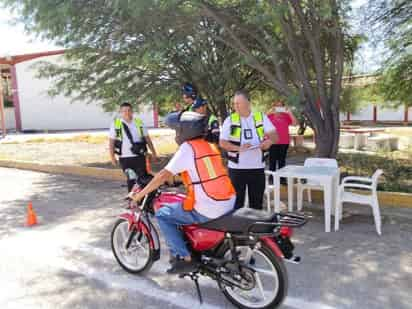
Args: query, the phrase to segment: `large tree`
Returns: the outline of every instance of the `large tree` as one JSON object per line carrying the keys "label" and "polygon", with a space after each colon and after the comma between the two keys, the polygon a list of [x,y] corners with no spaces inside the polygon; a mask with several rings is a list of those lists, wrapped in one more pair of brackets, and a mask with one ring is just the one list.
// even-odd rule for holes
{"label": "large tree", "polygon": [[64,77],[72,89],[79,90],[84,95],[105,99],[141,94],[145,89],[159,92],[163,89],[168,90],[178,79],[193,80],[217,105],[214,109],[225,115],[228,102],[217,102],[236,88],[268,87],[300,107],[316,134],[317,155],[325,157],[333,157],[337,154],[339,134],[339,104],[342,87],[341,83],[345,63],[350,63],[356,44],[348,29],[347,20],[348,5],[346,0],[304,0],[300,1],[278,0],[238,0],[193,1],[171,0],[111,1],[97,0],[58,1],[46,0],[2,0],[19,9],[28,29],[37,31],[72,50],[73,60],[77,66],[72,66]]}
{"label": "large tree", "polygon": [[[350,64],[357,44],[356,36],[350,34],[346,20],[349,9],[347,1],[322,0],[294,1],[196,1],[204,15],[211,17],[224,27],[225,31],[221,37],[224,42],[239,51],[245,58],[248,64],[264,75],[264,83],[286,97],[299,102],[305,115],[315,132],[317,151],[318,155],[324,157],[335,157],[338,149],[339,131],[339,104],[342,88],[342,77],[345,71],[344,64]],[[350,71],[349,66],[346,72]]]}

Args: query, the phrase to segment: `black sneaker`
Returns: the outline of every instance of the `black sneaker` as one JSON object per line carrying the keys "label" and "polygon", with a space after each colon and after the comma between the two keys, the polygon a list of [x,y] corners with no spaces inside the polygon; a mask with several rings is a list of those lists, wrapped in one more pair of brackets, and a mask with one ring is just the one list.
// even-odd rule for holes
{"label": "black sneaker", "polygon": [[173,266],[169,269],[167,271],[168,274],[182,274],[195,272],[198,268],[198,264],[192,261],[188,262],[182,259],[176,259],[172,265]]}

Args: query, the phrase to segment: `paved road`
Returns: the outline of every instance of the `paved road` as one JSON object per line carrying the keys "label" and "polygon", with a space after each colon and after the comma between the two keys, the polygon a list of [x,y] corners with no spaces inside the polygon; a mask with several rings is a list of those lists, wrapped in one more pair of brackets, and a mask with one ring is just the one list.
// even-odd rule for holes
{"label": "paved road", "polygon": [[[130,275],[121,270],[112,257],[109,237],[112,225],[121,211],[120,207],[125,188],[120,188],[120,183],[0,168],[0,211],[2,222],[0,229],[0,308],[146,308],[199,308],[192,282],[165,275],[166,256],[144,277]],[[381,308],[411,308],[412,270],[412,213],[407,211],[400,218],[391,210],[386,210],[382,238],[376,235],[370,216],[354,215],[344,221],[341,233],[323,233],[322,219],[317,211],[308,225],[295,234],[297,250],[303,257],[303,264],[287,266],[290,276],[289,295],[282,309]],[[206,303],[202,308],[233,308],[224,298],[210,280],[203,279],[201,283]],[[32,229],[23,227],[25,216],[25,207],[28,201],[32,201],[41,223]]]}

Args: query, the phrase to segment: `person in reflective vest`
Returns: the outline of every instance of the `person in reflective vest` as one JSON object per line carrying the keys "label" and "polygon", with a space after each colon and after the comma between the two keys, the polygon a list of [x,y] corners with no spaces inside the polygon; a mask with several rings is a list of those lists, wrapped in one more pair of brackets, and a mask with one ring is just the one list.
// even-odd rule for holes
{"label": "person in reflective vest", "polygon": [[[230,130],[229,141],[233,144],[237,146],[241,145],[242,134],[241,118],[240,114],[235,112],[230,115],[230,120],[231,126]],[[253,112],[252,115],[254,124],[254,128],[257,134],[260,143],[263,142],[265,137],[263,125],[263,120],[264,114],[260,112]],[[228,151],[228,159],[233,162],[239,163],[239,152]],[[262,151],[262,162],[264,162],[266,155],[266,151]]]}
{"label": "person in reflective vest", "polygon": [[209,142],[217,144],[219,143],[220,126],[217,117],[209,112],[207,107],[208,101],[199,97],[198,97],[192,105],[192,111],[199,113],[206,116],[208,120],[208,125],[206,139]]}
{"label": "person in reflective vest", "polygon": [[[114,153],[118,155],[122,155],[122,144],[123,138],[124,132],[123,134],[124,128],[123,119],[121,118],[115,118],[114,120],[115,136]],[[135,126],[137,129],[139,139],[144,139],[143,123],[141,119],[137,117],[134,117],[132,121],[132,122]]]}
{"label": "person in reflective vest", "polygon": [[196,99],[198,95],[197,89],[196,88],[193,84],[189,83],[185,83],[181,88],[183,101],[185,102],[186,106],[185,106],[183,111],[192,111],[192,106]]}
{"label": "person in reflective vest", "polygon": [[207,127],[207,120],[205,116],[194,112],[185,112],[181,113],[170,113],[165,120],[165,124],[176,130],[176,142],[180,145],[178,150],[164,169],[158,173],[144,189],[138,193],[129,195],[132,199],[139,201],[147,194],[155,190],[173,175],[180,174],[187,191],[187,196],[183,204],[173,204],[162,207],[156,213],[156,217],[169,248],[174,261],[169,273],[188,273],[196,269],[179,228],[182,225],[205,222],[222,216],[233,210],[236,197],[234,188],[223,164],[217,145],[207,142],[204,138]]}
{"label": "person in reflective vest", "polygon": [[262,209],[265,180],[264,172],[265,164],[265,153],[277,139],[275,128],[269,120],[266,115],[260,112],[252,112],[248,93],[244,91],[236,91],[234,98],[234,102],[235,112],[226,118],[223,124],[219,144],[221,148],[227,151],[229,174],[237,193],[236,208],[243,207],[245,202],[246,187],[248,191],[249,207],[256,209]]}
{"label": "person in reflective vest", "polygon": [[[117,166],[117,155],[120,165],[123,170],[128,176],[127,181],[128,189],[129,193],[134,184],[135,180],[128,175],[130,174],[136,175],[134,177],[138,177],[144,175],[148,172],[147,147],[150,149],[153,159],[157,160],[157,155],[153,144],[141,119],[133,115],[132,105],[126,102],[120,105],[120,113],[121,117],[115,118],[111,125],[109,133],[109,153],[113,166]],[[127,173],[125,171],[133,171],[133,173]]]}

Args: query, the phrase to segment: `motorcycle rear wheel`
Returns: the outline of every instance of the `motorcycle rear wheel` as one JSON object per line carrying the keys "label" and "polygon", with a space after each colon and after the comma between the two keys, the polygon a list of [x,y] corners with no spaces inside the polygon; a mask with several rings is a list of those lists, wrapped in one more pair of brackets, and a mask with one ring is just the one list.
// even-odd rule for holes
{"label": "motorcycle rear wheel", "polygon": [[[236,250],[241,252],[240,257],[240,261],[244,260],[244,265],[248,268],[254,271],[255,288],[247,290],[229,286],[219,281],[219,286],[222,292],[230,302],[239,308],[246,309],[266,309],[278,307],[283,301],[287,294],[288,284],[288,280],[287,271],[282,260],[278,257],[266,246],[263,243],[260,248],[254,251],[248,247],[236,247]],[[262,278],[273,278],[273,284],[263,284]],[[224,254],[224,257],[230,259],[232,255],[228,247]],[[254,294],[260,294],[259,300]],[[268,266],[266,268],[262,267],[264,263]]]}
{"label": "motorcycle rear wheel", "polygon": [[[128,221],[124,219],[120,219],[116,221],[111,234],[111,244],[113,253],[117,261],[123,269],[132,274],[142,274],[148,271],[151,267],[154,261],[154,253],[150,246],[150,240],[146,234],[141,231],[135,231],[135,234],[128,249],[126,249],[126,244],[131,232],[128,228]],[[142,257],[138,255],[141,253]]]}

